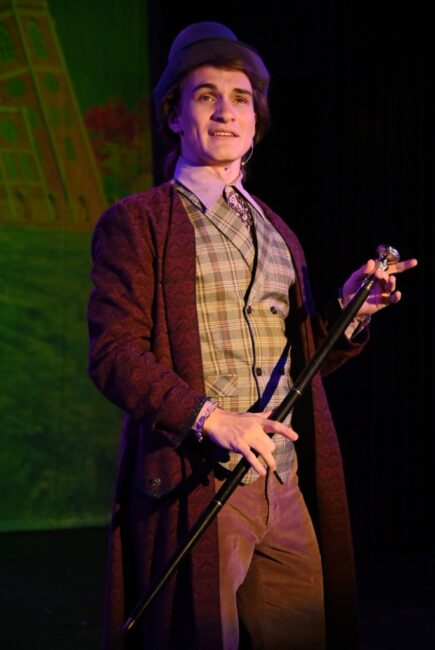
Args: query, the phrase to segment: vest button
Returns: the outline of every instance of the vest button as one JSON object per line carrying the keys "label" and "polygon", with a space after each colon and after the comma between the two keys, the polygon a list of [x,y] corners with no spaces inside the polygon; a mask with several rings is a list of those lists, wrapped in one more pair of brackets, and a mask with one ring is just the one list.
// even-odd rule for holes
{"label": "vest button", "polygon": [[246,310],[247,314],[251,314],[252,312],[252,307],[249,305]]}
{"label": "vest button", "polygon": [[261,376],[263,371],[261,367],[257,367],[255,370],[255,372],[257,376]]}
{"label": "vest button", "polygon": [[277,314],[278,312],[277,308],[275,306],[271,306],[270,309],[270,310],[272,313],[273,314]]}

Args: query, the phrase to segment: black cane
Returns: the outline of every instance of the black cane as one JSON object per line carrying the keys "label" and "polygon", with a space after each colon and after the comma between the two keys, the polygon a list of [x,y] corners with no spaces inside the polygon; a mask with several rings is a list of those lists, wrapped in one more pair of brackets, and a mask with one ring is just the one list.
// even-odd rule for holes
{"label": "black cane", "polygon": [[[376,270],[365,279],[358,291],[349,303],[342,311],[339,317],[321,345],[301,373],[280,405],[274,409],[270,419],[283,422],[291,411],[297,401],[302,395],[305,388],[320,367],[334,345],[343,333],[369,295],[375,282],[375,272],[379,268],[385,270],[389,265],[397,262],[400,258],[398,251],[390,246],[380,245],[377,250]],[[143,595],[134,608],[124,625],[123,629],[125,633],[131,631],[138,619],[148,607],[178,567],[206,530],[251,467],[246,458],[242,458],[218,491],[215,496],[194,525],[187,538],[159,577]]]}

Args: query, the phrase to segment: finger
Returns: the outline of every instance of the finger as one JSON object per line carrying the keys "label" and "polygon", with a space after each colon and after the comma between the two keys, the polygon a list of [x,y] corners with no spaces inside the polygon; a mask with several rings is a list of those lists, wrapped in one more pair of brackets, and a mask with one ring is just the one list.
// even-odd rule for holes
{"label": "finger", "polygon": [[376,264],[374,260],[370,259],[362,266],[353,273],[351,275],[349,279],[354,282],[359,282],[369,275],[373,273],[376,269]]}
{"label": "finger", "polygon": [[266,432],[262,431],[261,434],[261,438],[257,435],[251,439],[245,438],[244,442],[249,445],[250,449],[255,449],[259,454],[264,455],[263,452],[269,454],[274,452],[276,448],[276,444],[273,440]]}
{"label": "finger", "polygon": [[396,276],[391,274],[387,279],[382,281],[383,286],[382,287],[381,297],[385,303],[390,303],[396,300],[391,300],[391,295],[396,293]]}
{"label": "finger", "polygon": [[[383,293],[377,296],[372,296],[367,300],[366,304],[374,306],[376,309],[378,311],[392,304],[398,303],[401,299],[401,291],[395,291],[393,292]],[[367,313],[361,310],[360,311],[361,314]]]}
{"label": "finger", "polygon": [[256,472],[261,476],[265,476],[267,471],[265,467],[260,463],[258,459],[249,447],[243,450],[241,448],[240,451]]}
{"label": "finger", "polygon": [[379,282],[388,282],[389,274],[389,273],[380,267],[375,270],[374,274],[373,274],[375,279]]}
{"label": "finger", "polygon": [[401,299],[401,292],[399,291],[394,291],[389,297],[389,304],[394,304],[400,301]]}
{"label": "finger", "polygon": [[265,462],[271,470],[272,472],[276,470],[276,461],[274,457],[271,453],[266,450],[263,450],[260,454]]}
{"label": "finger", "polygon": [[379,286],[380,286],[381,294],[384,298],[389,296],[395,289],[396,284],[396,280],[395,276],[389,276],[386,273],[385,276],[378,280]]}
{"label": "finger", "polygon": [[272,420],[264,420],[263,425],[263,429],[268,433],[278,433],[294,441],[298,439],[298,435],[293,428],[285,425],[279,422]]}
{"label": "finger", "polygon": [[362,268],[363,270],[363,275],[368,275],[372,273],[373,273],[376,268],[376,264],[375,260],[371,259],[370,258]]}
{"label": "finger", "polygon": [[[260,455],[273,472],[276,468],[276,461],[273,455],[276,446],[273,440],[261,429],[261,437],[256,435],[250,439],[245,439],[244,443],[240,447],[241,454],[249,449],[251,452],[255,452]],[[255,454],[252,455],[256,458]],[[248,462],[251,462],[250,458]]]}
{"label": "finger", "polygon": [[370,302],[376,301],[376,296],[379,296],[379,292],[385,303],[391,294],[395,292],[396,288],[396,275],[390,275],[384,271],[379,269],[375,272],[375,276],[377,283],[377,287],[375,286],[371,293],[371,298]]}
{"label": "finger", "polygon": [[417,259],[413,258],[406,260],[393,264],[388,267],[388,273],[400,273],[415,267],[418,263]]}

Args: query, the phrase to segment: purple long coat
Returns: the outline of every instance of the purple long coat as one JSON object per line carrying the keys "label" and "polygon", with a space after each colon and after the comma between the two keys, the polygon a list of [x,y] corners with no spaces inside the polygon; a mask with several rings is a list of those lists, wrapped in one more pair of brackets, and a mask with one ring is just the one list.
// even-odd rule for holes
{"label": "purple long coat", "polygon": [[[95,384],[108,398],[126,412],[110,538],[104,650],[127,648],[220,650],[217,532],[214,522],[176,575],[171,579],[131,635],[124,640],[121,627],[143,590],[163,569],[188,530],[213,497],[214,487],[207,455],[207,444],[199,444],[190,433],[191,424],[204,395],[203,376],[195,298],[195,242],[193,229],[172,183],[126,198],[107,211],[96,226],[93,243],[95,288],[90,299],[89,316],[91,343],[90,372]],[[340,451],[319,372],[296,408],[293,423],[301,438],[297,444],[301,487],[317,529],[324,567],[329,648],[348,650],[357,647],[352,546]],[[292,374],[295,378],[316,349],[338,308],[321,317],[314,313],[309,289],[305,259],[298,239],[283,221],[258,200],[268,218],[285,239],[293,258],[297,281],[292,289],[289,334],[292,345]],[[343,338],[321,370],[327,373],[360,350],[362,345],[352,344]]]}

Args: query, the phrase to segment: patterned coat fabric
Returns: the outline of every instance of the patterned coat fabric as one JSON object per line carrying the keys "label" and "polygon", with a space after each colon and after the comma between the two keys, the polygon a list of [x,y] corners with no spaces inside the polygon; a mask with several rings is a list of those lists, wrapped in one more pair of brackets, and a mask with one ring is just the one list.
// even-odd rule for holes
{"label": "patterned coat fabric", "polygon": [[[160,574],[197,518],[213,498],[214,486],[207,442],[199,444],[189,430],[204,399],[204,386],[195,298],[195,233],[172,182],[124,199],[104,213],[95,230],[93,242],[94,266],[92,276],[95,286],[89,305],[90,346],[90,374],[98,388],[126,413],[110,534],[104,650],[182,648],[220,650],[217,531],[214,521],[180,569],[155,600],[131,634],[124,638],[121,627],[143,590]],[[352,547],[340,451],[319,372],[294,411],[293,423],[300,436],[297,446],[301,487],[318,533],[324,568],[329,647],[335,650],[357,648]],[[296,378],[321,341],[337,314],[336,305],[321,316],[314,311],[303,252],[297,239],[287,225],[265,205],[256,199],[290,249],[296,273],[296,282],[291,291],[292,317],[287,331],[292,345],[292,375]],[[361,350],[361,344],[350,343],[343,337],[325,362],[321,372],[327,373]]]}

